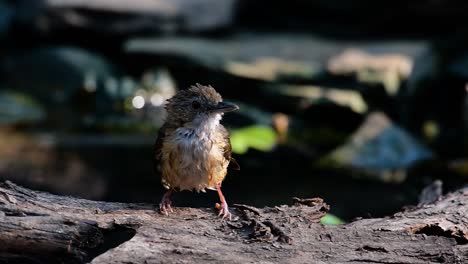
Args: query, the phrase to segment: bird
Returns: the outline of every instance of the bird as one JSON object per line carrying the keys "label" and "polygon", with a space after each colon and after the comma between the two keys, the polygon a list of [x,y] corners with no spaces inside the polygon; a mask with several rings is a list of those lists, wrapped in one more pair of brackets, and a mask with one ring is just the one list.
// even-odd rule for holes
{"label": "bird", "polygon": [[166,215],[173,211],[171,197],[174,192],[186,190],[190,191],[205,192],[205,189],[216,190],[221,203],[215,205],[223,219],[231,219],[231,214],[226,200],[221,190],[221,185],[227,174],[228,167],[239,170],[239,165],[232,155],[232,151],[229,132],[220,122],[225,113],[240,109],[236,104],[224,101],[219,93],[211,86],[205,86],[197,83],[187,89],[181,90],[165,102],[165,108],[167,113],[165,122],[159,130],[154,147],[154,165],[156,171],[161,177],[161,184],[167,189],[159,205],[160,212]]}

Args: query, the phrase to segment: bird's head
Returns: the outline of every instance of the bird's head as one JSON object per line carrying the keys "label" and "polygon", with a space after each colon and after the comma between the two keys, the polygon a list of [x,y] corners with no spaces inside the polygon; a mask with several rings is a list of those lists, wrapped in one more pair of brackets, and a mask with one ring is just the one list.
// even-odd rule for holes
{"label": "bird's head", "polygon": [[239,109],[237,105],[227,102],[223,102],[221,95],[211,86],[205,86],[198,84],[187,89],[179,91],[178,93],[168,100],[166,105],[167,115],[167,122],[177,126],[196,126],[211,119],[219,120],[223,113],[233,111]]}

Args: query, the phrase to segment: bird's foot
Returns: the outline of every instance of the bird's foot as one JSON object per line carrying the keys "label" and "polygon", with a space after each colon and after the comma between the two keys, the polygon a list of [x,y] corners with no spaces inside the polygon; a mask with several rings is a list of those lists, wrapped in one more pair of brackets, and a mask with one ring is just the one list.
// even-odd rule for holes
{"label": "bird's foot", "polygon": [[173,210],[171,206],[172,202],[170,198],[170,196],[172,192],[170,191],[168,191],[163,197],[159,205],[160,212],[165,215],[168,216],[168,212],[173,213]]}
{"label": "bird's foot", "polygon": [[167,200],[163,200],[159,205],[160,212],[165,215],[168,216],[169,212],[172,213],[173,213],[173,210],[171,206],[171,202],[168,198]]}
{"label": "bird's foot", "polygon": [[226,219],[230,220],[232,219],[232,215],[229,210],[226,202],[221,202],[221,204],[217,203],[216,202],[215,208],[219,210],[219,212],[218,216],[222,216],[222,219]]}

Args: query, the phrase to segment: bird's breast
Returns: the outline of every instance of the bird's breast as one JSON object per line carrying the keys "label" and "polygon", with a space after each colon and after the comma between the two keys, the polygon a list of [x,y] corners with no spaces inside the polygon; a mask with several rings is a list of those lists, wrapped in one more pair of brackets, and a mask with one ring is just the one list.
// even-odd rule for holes
{"label": "bird's breast", "polygon": [[161,166],[162,170],[163,182],[168,187],[183,190],[203,190],[206,188],[212,188],[223,180],[227,172],[227,166],[229,162],[224,157],[220,144],[218,144],[216,135],[213,133],[198,133],[192,129],[178,129],[163,142],[162,151],[162,162]]}

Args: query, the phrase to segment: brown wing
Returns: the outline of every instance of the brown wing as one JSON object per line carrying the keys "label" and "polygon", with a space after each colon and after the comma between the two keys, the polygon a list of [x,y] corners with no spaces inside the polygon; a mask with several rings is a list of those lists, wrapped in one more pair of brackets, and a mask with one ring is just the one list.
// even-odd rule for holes
{"label": "brown wing", "polygon": [[224,140],[226,144],[224,146],[223,152],[225,159],[230,161],[229,166],[229,168],[236,170],[240,170],[240,167],[236,160],[231,156],[232,152],[232,148],[231,146],[229,133],[225,127],[221,125],[219,126],[221,135],[222,133],[223,140]]}
{"label": "brown wing", "polygon": [[166,127],[163,125],[159,130],[158,134],[154,147],[153,151],[154,157],[153,161],[154,165],[153,164],[154,171],[157,175],[158,173],[159,175],[160,171],[161,151],[163,143],[164,137],[165,137]]}

